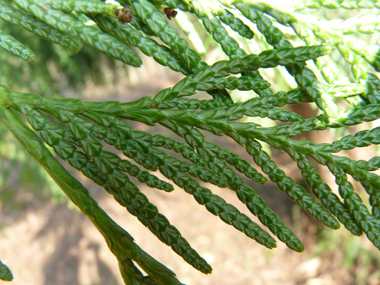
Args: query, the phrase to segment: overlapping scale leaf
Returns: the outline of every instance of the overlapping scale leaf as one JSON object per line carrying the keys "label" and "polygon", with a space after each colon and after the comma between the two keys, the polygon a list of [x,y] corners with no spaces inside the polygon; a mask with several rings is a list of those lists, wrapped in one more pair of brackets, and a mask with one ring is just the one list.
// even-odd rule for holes
{"label": "overlapping scale leaf", "polygon": [[125,284],[140,284],[157,285],[157,283],[149,276],[144,276],[137,266],[135,265],[131,259],[127,259],[122,261],[118,260],[119,265],[119,269],[121,273],[123,280]]}
{"label": "overlapping scale leaf", "polygon": [[222,77],[214,78],[215,71],[210,67],[206,66],[196,72],[192,75],[186,77],[180,81],[172,88],[168,88],[161,91],[154,97],[154,100],[159,102],[168,101],[177,97],[185,96],[189,96],[195,94],[196,90],[205,91],[212,91],[216,89],[224,89],[224,88],[232,90],[236,89],[243,90],[260,90],[268,88],[271,85],[267,81],[244,76],[238,77],[230,77],[224,78]]}
{"label": "overlapping scale leaf", "polygon": [[360,124],[364,122],[368,122],[376,120],[380,117],[378,110],[378,104],[371,104],[361,107],[354,107],[347,109],[344,111],[340,112],[339,117],[335,118],[331,118],[330,121],[329,126],[335,128],[341,127],[345,125],[348,126]]}
{"label": "overlapping scale leaf", "polygon": [[367,208],[362,202],[361,198],[355,193],[352,184],[348,182],[346,173],[339,167],[331,163],[327,163],[327,165],[336,178],[336,182],[339,187],[339,192],[340,196],[344,199],[345,206],[351,214],[353,218],[357,223],[366,235],[371,242],[379,249],[380,245],[380,232],[376,218],[369,213]]}
{"label": "overlapping scale leaf", "polygon": [[334,141],[331,145],[325,144],[323,149],[320,151],[338,152],[342,150],[348,150],[353,149],[357,147],[364,147],[368,146],[372,144],[380,144],[380,138],[379,140],[380,132],[380,127],[377,127],[370,130],[365,130],[357,132],[355,135],[348,135],[338,140]]}
{"label": "overlapping scale leaf", "polygon": [[28,48],[16,40],[16,39],[0,30],[0,48],[4,49],[6,51],[10,52],[16,56],[22,58],[22,59],[30,62],[31,61],[35,61],[35,56],[33,52]]}
{"label": "overlapping scale leaf", "polygon": [[314,199],[310,194],[308,194],[304,188],[296,184],[293,179],[286,175],[283,170],[279,169],[276,165],[274,161],[270,159],[269,155],[265,152],[257,141],[251,140],[246,146],[248,152],[253,158],[256,164],[260,166],[264,173],[266,173],[273,182],[276,183],[280,190],[284,192],[288,197],[296,202],[303,209],[327,226],[335,229],[339,229],[340,225],[333,216],[318,203]]}
{"label": "overlapping scale leaf", "polygon": [[104,13],[114,17],[116,17],[115,12],[117,9],[124,8],[115,1],[108,1],[107,4],[100,1],[94,0],[37,0],[28,0],[29,3],[34,3],[46,7],[45,9],[49,9],[51,8],[60,10],[69,13],[73,11],[80,13],[98,13],[100,14]]}
{"label": "overlapping scale leaf", "polygon": [[341,203],[339,198],[334,194],[329,186],[323,181],[321,177],[316,171],[314,167],[310,162],[309,158],[305,155],[290,148],[285,149],[290,156],[297,162],[297,166],[301,171],[302,176],[305,178],[306,182],[313,192],[316,197],[318,197],[324,206],[329,209],[331,213],[335,215],[338,219],[352,234],[360,236],[363,233],[359,227],[353,219],[350,214],[345,208],[345,206]]}
{"label": "overlapping scale leaf", "polygon": [[212,70],[216,72],[215,77],[226,76],[230,73],[235,74],[247,71],[255,70],[261,67],[263,68],[274,67],[281,65],[286,65],[299,63],[322,56],[330,51],[326,46],[303,46],[305,47],[291,48],[283,48],[263,51],[258,56],[251,54],[238,59],[233,59],[229,61],[220,61],[211,66]]}
{"label": "overlapping scale leaf", "polygon": [[231,27],[234,31],[238,32],[241,36],[246,38],[251,40],[254,36],[254,34],[250,28],[246,25],[238,18],[234,16],[231,12],[226,9],[223,9],[221,14],[218,15],[219,19],[225,24]]}
{"label": "overlapping scale leaf", "polygon": [[214,99],[206,100],[207,99],[200,100],[193,98],[175,98],[165,102],[160,102],[160,103],[153,100],[152,104],[153,104],[157,105],[154,107],[161,109],[169,109],[173,108],[184,109],[199,109],[204,110],[225,107],[225,104],[222,102]]}
{"label": "overlapping scale leaf", "polygon": [[[354,136],[347,136],[340,141],[335,141],[332,145],[326,144],[308,144],[304,143],[303,146],[300,142],[293,140],[289,140],[289,143],[297,150],[314,158],[318,163],[325,164],[329,163],[338,167],[350,175],[356,180],[360,182],[369,195],[370,203],[372,207],[372,212],[376,217],[380,215],[380,193],[377,186],[380,184],[380,176],[368,172],[371,167],[369,162],[361,160],[357,161],[353,161],[346,157],[331,155],[331,152],[337,152],[343,149],[352,149],[358,141]],[[368,140],[372,138],[371,137],[367,131],[362,131],[357,134],[358,139],[363,138]],[[363,141],[359,146],[365,146],[371,143]],[[377,129],[371,134],[376,134]]]}
{"label": "overlapping scale leaf", "polygon": [[[256,227],[251,228],[251,229],[248,233],[246,230],[246,234],[252,237],[253,232],[250,231],[252,230]],[[258,237],[256,238],[260,241],[261,240],[260,237]],[[209,206],[210,207],[211,207],[212,204]],[[240,218],[242,218],[241,215]],[[183,176],[182,179],[184,178]],[[210,208],[210,210],[211,209],[213,208]],[[222,213],[221,215],[223,216]],[[263,242],[262,240],[261,242]],[[165,164],[164,163],[164,165],[165,165]],[[165,172],[165,171],[164,170],[164,172]],[[167,173],[166,172],[166,174],[167,174]],[[214,209],[214,206],[213,207]],[[231,209],[230,208],[230,210],[231,210]],[[251,227],[251,226],[250,225],[250,227]],[[256,230],[255,229],[255,231],[256,231]],[[264,237],[265,237],[265,236],[264,235]]]}
{"label": "overlapping scale leaf", "polygon": [[[81,171],[87,176],[106,189],[120,204],[124,206],[146,226],[163,242],[169,245],[189,263],[199,270],[205,273],[210,273],[212,269],[205,260],[200,257],[190,246],[175,227],[170,224],[166,217],[159,213],[156,207],[148,201],[145,195],[141,193],[138,189],[122,171],[130,171],[130,164],[124,162],[115,154],[108,152],[102,151],[102,145],[92,138],[91,134],[93,126],[90,122],[84,120],[71,114],[66,113],[66,117],[70,118],[69,126],[73,137],[73,141],[81,147],[82,147],[85,153],[77,150],[73,146],[69,155],[61,157],[68,160],[71,165]],[[46,118],[42,114],[35,111],[30,111],[28,119],[31,124],[36,130],[40,132],[45,141],[50,144],[56,150],[63,147],[59,140],[64,140],[68,136],[63,128],[53,123],[48,123]],[[50,138],[57,137],[58,134],[59,139],[55,140]],[[57,132],[57,127],[60,131],[59,135]],[[135,174],[141,171],[137,169]],[[58,150],[58,154],[63,153]],[[53,128],[53,132],[49,131]]]}
{"label": "overlapping scale leaf", "polygon": [[[209,34],[213,37],[216,42],[220,44],[223,50],[230,59],[234,58],[235,59],[246,57],[246,52],[240,47],[238,42],[228,34],[227,30],[223,26],[219,20],[216,16],[224,13],[225,9],[220,6],[217,2],[211,7],[205,2],[195,1],[191,1],[193,2],[182,5],[179,9],[188,10],[195,14],[202,21],[203,25]],[[257,70],[256,72],[245,72],[242,74],[250,76],[257,79],[263,79]],[[267,88],[263,90],[257,91],[261,96],[268,95],[272,95],[271,89]],[[249,70],[256,69],[257,68],[252,68]]]}
{"label": "overlapping scale leaf", "polygon": [[92,15],[91,18],[104,30],[114,35],[119,39],[133,46],[137,47],[145,54],[154,58],[157,62],[174,70],[182,73],[186,75],[190,74],[190,71],[183,65],[181,60],[167,47],[159,44],[154,40],[144,36],[140,31],[136,30],[130,25],[121,24],[117,19],[106,17],[102,15]]}
{"label": "overlapping scale leaf", "polygon": [[331,49],[327,46],[320,45],[318,46],[305,46],[293,48],[284,47],[273,50],[269,50],[261,52],[258,56],[261,61],[260,67],[264,68],[273,67],[280,65],[286,65],[295,64],[300,62],[304,62],[308,60],[314,59],[329,53]]}
{"label": "overlapping scale leaf", "polygon": [[234,5],[246,18],[257,24],[258,29],[262,32],[265,37],[266,41],[271,45],[275,47],[292,47],[291,43],[284,37],[282,33],[278,28],[274,27],[272,22],[270,19],[254,8],[255,3],[246,4],[242,2],[235,2]]}
{"label": "overlapping scale leaf", "polygon": [[[211,273],[211,268],[190,246],[187,242],[180,234],[177,229],[173,227],[165,217],[157,212],[157,208],[153,205],[149,203],[147,199],[138,189],[119,169],[123,171],[129,168],[130,164],[126,164],[116,155],[112,153],[103,151],[99,153],[99,157],[94,157],[93,162],[88,160],[86,166],[81,168],[84,174],[105,188],[110,194],[114,195],[116,200],[125,207],[133,214],[137,216],[142,223],[146,226],[163,242],[169,245],[188,262],[201,271],[205,273]],[[71,165],[76,166],[84,161],[87,156],[76,151],[74,156],[68,159]],[[78,134],[80,132],[73,132]]]}
{"label": "overlapping scale leaf", "polygon": [[58,31],[32,16],[23,13],[8,5],[0,4],[0,16],[3,20],[19,25],[23,26],[27,30],[36,34],[42,38],[53,42],[71,50],[75,52],[79,50],[79,45],[77,41],[71,37]]}
{"label": "overlapping scale leaf", "polygon": [[[155,36],[155,33],[152,31],[150,29],[143,21],[138,15],[134,14],[133,15],[133,20],[130,24],[136,29],[139,30],[145,34],[149,36]],[[131,3],[128,5],[132,5]]]}
{"label": "overlapping scale leaf", "polygon": [[237,41],[230,36],[226,30],[222,25],[217,17],[212,12],[212,7],[209,7],[206,2],[202,1],[193,1],[191,6],[192,10],[201,21],[202,21],[203,25],[208,32],[214,39],[217,42],[221,45],[221,47],[228,57],[232,58],[235,57],[243,57],[247,55],[245,51],[241,49]]}
{"label": "overlapping scale leaf", "polygon": [[[254,98],[244,103],[236,103],[234,107],[231,107],[226,110],[221,109],[217,110],[207,110],[196,113],[191,109],[179,110],[158,109],[152,108],[152,104],[156,104],[155,100],[145,97],[135,102],[119,104],[118,102],[105,102],[99,103],[91,102],[81,103],[77,100],[47,99],[42,99],[44,101],[51,105],[73,111],[74,105],[79,106],[78,112],[83,112],[87,108],[91,110],[105,114],[116,115],[125,118],[143,122],[152,125],[158,122],[162,123],[163,120],[173,120],[173,122],[190,125],[196,125],[197,127],[204,128],[208,125],[215,127],[209,130],[217,134],[234,132],[245,136],[257,136],[263,139],[269,137],[275,142],[286,145],[290,145],[285,137],[295,136],[304,132],[309,132],[315,129],[324,129],[328,126],[319,118],[307,119],[303,120],[299,115],[289,112],[282,111],[278,113],[273,113],[274,118],[281,116],[279,119],[286,121],[299,121],[286,126],[279,127],[261,128],[254,124],[228,122],[228,120],[236,120],[245,115],[252,116],[266,115],[271,116],[265,109],[274,106],[282,106],[287,101],[292,102],[300,93],[296,90],[292,90],[287,93],[281,92],[272,98]],[[53,115],[60,117],[59,113]],[[36,102],[36,107],[41,99]],[[55,110],[47,110],[52,113]],[[23,100],[21,96],[18,100]]]}
{"label": "overlapping scale leaf", "polygon": [[[249,222],[248,217],[238,213],[236,208],[231,205],[225,203],[224,200],[220,200],[218,196],[214,195],[206,188],[199,186],[195,180],[189,179],[188,175],[178,171],[174,171],[168,166],[173,164],[167,162],[164,160],[159,165],[160,170],[169,178],[175,181],[175,183],[184,188],[186,191],[191,193],[196,196],[197,202],[200,198],[206,205],[206,208],[213,213],[219,215],[227,223],[232,224],[240,230],[244,231],[247,235],[253,238],[269,247],[275,246],[274,241],[265,231],[261,230],[259,226],[252,222]],[[147,160],[142,157],[140,158],[136,157],[136,153],[130,150],[124,153],[145,166],[147,165]],[[96,146],[82,146],[90,155],[99,153]],[[128,132],[120,132],[120,124],[118,124],[118,129],[119,133],[125,136]],[[232,215],[233,212],[233,216],[225,220],[224,215]],[[178,178],[171,176],[176,174],[176,172],[180,172]],[[80,134],[81,132],[80,128],[73,133]],[[158,156],[155,161],[163,160]],[[240,223],[244,220],[244,227]],[[233,224],[235,220],[239,224]],[[131,143],[124,146],[131,146]],[[218,209],[220,205],[223,209]],[[152,156],[155,153],[150,152]],[[192,188],[198,185],[195,189]],[[218,201],[216,205],[216,201]]]}
{"label": "overlapping scale leaf", "polygon": [[[154,135],[152,138],[152,145],[164,147],[164,148],[173,150],[176,152],[181,154],[184,158],[188,159],[194,163],[201,165],[206,165],[206,160],[192,148],[174,140],[170,138],[165,137],[161,135]],[[245,160],[239,157],[237,159],[233,160],[235,168],[244,175],[252,180],[261,184],[265,184],[267,180],[259,173]],[[215,155],[217,155],[221,159],[226,159],[231,153],[226,149],[222,149],[215,144],[208,142],[207,143],[212,146],[208,147],[216,151]],[[223,172],[213,170],[215,173],[223,175]],[[224,163],[221,164],[225,165]]]}
{"label": "overlapping scale leaf", "polygon": [[[195,50],[191,49],[185,39],[181,38],[176,30],[168,24],[166,19],[151,3],[146,0],[133,1],[133,7],[138,16],[140,17],[153,33],[159,37],[164,43],[168,45],[171,49],[182,61],[185,66],[193,72],[194,72],[208,65],[201,59],[199,54]],[[215,90],[207,91],[213,98],[226,104],[231,104],[232,102],[231,98],[227,91],[214,89]],[[168,6],[173,6],[173,3],[168,3]]]}
{"label": "overlapping scale leaf", "polygon": [[[143,251],[133,242],[133,238],[107,215],[89,195],[88,191],[57,161],[45,146],[41,139],[17,117],[12,111],[7,108],[2,107],[0,110],[0,117],[2,121],[28,151],[44,168],[48,173],[57,183],[65,193],[82,212],[89,217],[92,222],[104,237],[111,251],[118,259],[123,261],[129,258],[133,260],[160,284],[182,284],[175,278],[175,274]],[[44,119],[37,120],[37,125],[42,126]]]}
{"label": "overlapping scale leaf", "polygon": [[368,76],[368,78],[366,82],[366,92],[364,95],[365,98],[372,104],[379,104],[380,102],[380,82],[379,78],[375,75],[371,73],[369,73]]}
{"label": "overlapping scale leaf", "polygon": [[370,166],[367,161],[353,161],[348,158],[331,155],[332,156],[326,156],[324,157],[327,161],[332,162],[346,172],[346,173],[351,175],[355,180],[359,181],[369,195],[369,201],[372,208],[372,213],[375,217],[380,218],[380,193],[379,189],[380,181],[380,176],[376,174],[368,172]]}
{"label": "overlapping scale leaf", "polygon": [[[169,149],[181,154],[184,158],[189,160],[196,164],[200,165],[205,166],[206,162],[193,148],[187,146],[180,142],[178,142],[171,138],[165,137],[161,135],[155,135],[153,136],[147,133],[138,131],[132,131],[132,135],[134,139],[141,139],[145,142],[149,143],[153,146],[162,147]],[[239,158],[235,164],[237,170],[245,175],[252,180],[262,184],[266,182],[266,179],[259,173],[255,169],[250,166],[248,162],[243,159]],[[225,155],[231,153],[227,149],[221,150],[217,145],[213,144],[213,149],[219,149],[221,153],[220,157],[226,159]]]}
{"label": "overlapping scale leaf", "polygon": [[94,26],[89,26],[84,24],[80,21],[76,20],[71,16],[57,9],[44,9],[42,5],[30,3],[24,0],[15,0],[15,3],[22,8],[27,10],[34,16],[62,33],[67,33],[75,38],[79,38],[83,43],[92,47],[103,53],[104,53],[127,64],[138,67],[142,64],[142,61],[138,54],[131,48],[123,43],[122,43],[112,36],[101,32],[102,31]]}
{"label": "overlapping scale leaf", "polygon": [[[223,187],[222,182],[219,177],[211,172],[206,168],[199,168],[199,165],[181,162],[177,158],[168,156],[164,153],[151,148],[144,140],[132,139],[142,133],[132,133],[131,130],[125,131],[121,131],[119,127],[121,123],[111,120],[108,125],[112,130],[114,128],[120,138],[127,140],[127,144],[120,144],[115,147],[123,151],[125,155],[133,159],[140,164],[147,168],[159,169],[165,176],[173,181],[187,192],[193,195],[199,204],[205,205],[208,210],[212,213],[219,216],[225,222],[233,226],[244,233],[251,238],[264,245],[270,248],[275,247],[275,243],[268,233],[263,230],[246,216],[242,214],[233,206],[227,203],[217,195],[212,194],[210,190],[201,186],[193,179],[186,172],[198,177],[202,180],[216,184]],[[139,149],[144,149],[146,154],[136,152]],[[99,124],[106,121],[98,121]],[[148,138],[144,134],[144,139]],[[115,127],[112,126],[114,121]]]}
{"label": "overlapping scale leaf", "polygon": [[136,13],[153,32],[166,44],[171,48],[172,52],[176,54],[182,61],[185,66],[189,69],[194,71],[206,65],[201,59],[199,54],[194,50],[190,48],[186,40],[181,37],[178,33],[172,26],[168,25],[165,16],[158,12],[156,8],[151,3],[146,0],[138,0],[133,2],[132,2],[134,9]]}
{"label": "overlapping scale leaf", "polygon": [[[288,246],[294,250],[299,251],[303,251],[303,246],[296,236],[280,221],[272,211],[260,197],[256,195],[253,189],[243,184],[241,178],[239,178],[228,168],[223,160],[225,160],[236,167],[241,172],[249,173],[251,168],[248,162],[242,160],[235,154],[222,149],[218,152],[220,148],[214,144],[210,143],[204,141],[204,137],[200,132],[195,129],[183,126],[179,132],[178,125],[174,123],[166,122],[160,122],[162,124],[186,139],[187,143],[192,147],[196,147],[197,151],[208,164],[209,168],[215,172],[221,174],[228,183],[230,188],[236,191],[240,200],[247,205],[248,209],[254,214],[258,216],[263,224],[269,227],[272,232],[278,236],[281,241],[285,242]],[[221,159],[215,157],[215,150],[220,155]],[[262,176],[255,171],[252,173],[257,173],[258,177]],[[247,175],[249,178],[250,174]]]}
{"label": "overlapping scale leaf", "polygon": [[[293,90],[286,93],[280,92],[271,98],[253,98],[243,103],[236,103],[225,110],[221,109],[215,110],[205,110],[200,112],[194,113],[192,109],[177,110],[163,109],[159,110],[152,106],[156,101],[146,97],[131,103],[105,102],[100,103],[90,102],[81,103],[77,100],[36,98],[37,101],[34,103],[36,107],[44,101],[49,105],[58,107],[62,109],[74,111],[74,104],[78,112],[82,112],[86,109],[111,115],[117,115],[121,117],[144,122],[149,124],[153,124],[168,119],[191,125],[203,126],[205,122],[210,124],[219,122],[225,125],[216,132],[234,131],[246,135],[257,135],[262,138],[270,136],[275,141],[279,134],[289,137],[297,135],[303,132],[308,132],[315,129],[325,129],[327,124],[323,124],[319,118],[302,120],[302,117],[293,113],[283,111],[277,114],[280,116],[284,116],[283,120],[294,120],[298,121],[287,126],[264,128],[257,128],[257,125],[252,130],[252,125],[245,123],[230,123],[227,121],[241,119],[244,115],[253,116],[260,116],[261,112],[266,112],[270,107],[277,106],[281,107],[288,102],[292,103],[300,94],[298,90]],[[25,104],[23,97],[24,95],[17,99],[19,103]],[[283,138],[279,137],[279,142],[284,142]],[[55,110],[47,110],[52,113]],[[278,116],[274,112],[272,116]],[[54,116],[61,116],[55,113]],[[269,111],[266,115],[270,116]]]}
{"label": "overlapping scale leaf", "polygon": [[[230,188],[235,191],[240,201],[243,202],[254,215],[258,216],[259,220],[265,225],[282,241],[290,248],[299,252],[303,251],[304,247],[297,237],[292,233],[290,229],[283,224],[263,200],[262,198],[258,196],[252,188],[244,184],[241,178],[237,177],[235,173],[230,168],[226,166],[224,159],[230,164],[234,166],[238,171],[244,173],[249,178],[257,182],[261,183],[265,181],[263,176],[256,171],[249,163],[237,155],[219,147],[212,143],[205,141],[203,147],[196,147],[199,154],[207,161],[209,168],[213,170],[216,173],[220,173],[228,183]],[[256,175],[260,180],[255,179]]]}
{"label": "overlapping scale leaf", "polygon": [[336,98],[341,98],[359,95],[363,94],[364,95],[366,90],[365,86],[361,84],[341,84],[337,85],[330,85],[326,88],[325,92]]}
{"label": "overlapping scale leaf", "polygon": [[0,279],[6,281],[11,281],[13,280],[13,276],[11,271],[10,270],[7,265],[0,261]]}

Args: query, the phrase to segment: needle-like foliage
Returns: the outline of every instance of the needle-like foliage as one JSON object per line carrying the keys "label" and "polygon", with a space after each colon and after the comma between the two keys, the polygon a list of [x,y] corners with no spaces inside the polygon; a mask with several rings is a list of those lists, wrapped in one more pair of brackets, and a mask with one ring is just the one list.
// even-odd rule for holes
{"label": "needle-like foliage", "polygon": [[[380,117],[380,81],[376,72],[380,71],[380,49],[355,36],[356,33],[372,34],[380,31],[380,18],[371,12],[380,7],[379,1],[316,1],[283,1],[280,8],[267,1],[233,0],[128,0],[124,1],[76,0],[65,1],[49,0],[14,0],[0,2],[0,18],[68,49],[78,52],[81,43],[134,67],[142,66],[141,54],[151,57],[158,63],[184,75],[183,79],[172,87],[132,102],[87,102],[74,99],[53,99],[10,90],[5,86],[0,87],[0,121],[9,129],[31,156],[39,162],[75,205],[89,218],[105,239],[109,248],[118,260],[121,274],[126,284],[181,284],[174,273],[142,250],[128,233],[114,222],[98,205],[87,190],[63,167],[46,146],[50,146],[60,158],[102,187],[143,224],[161,241],[169,246],[188,263],[205,274],[211,273],[212,268],[146,196],[129,177],[136,177],[140,183],[168,192],[174,191],[173,183],[192,196],[211,213],[265,247],[276,248],[276,241],[272,234],[294,251],[303,252],[304,245],[253,189],[255,183],[266,184],[269,179],[293,201],[327,227],[338,230],[341,224],[354,235],[364,234],[380,250],[380,176],[374,173],[380,166],[380,157],[356,161],[337,153],[346,150],[380,144],[380,128],[376,127],[347,136],[330,143],[315,143],[294,137],[308,132],[347,127],[373,121]],[[228,59],[209,64],[202,59],[203,47],[197,32],[187,18],[191,14],[197,18],[206,31],[222,49]],[[279,167],[263,147],[262,142],[287,153],[296,163],[311,192],[296,182]],[[334,9],[373,9],[359,17],[320,21],[305,8],[325,8]],[[265,70],[283,66],[298,86],[290,90],[274,92],[265,76]],[[258,224],[198,181],[206,182],[235,191],[238,198],[262,224]],[[37,60],[32,51],[11,36],[0,31],[0,47],[27,61]],[[232,138],[252,157],[252,164],[226,148],[206,140],[205,132]],[[135,130],[125,120],[131,120],[150,126],[161,125],[184,139],[186,144],[169,137]],[[302,103],[314,104],[320,112],[317,117],[305,118],[282,107]],[[335,194],[315,168],[316,163],[326,167],[335,177],[340,192]],[[230,95],[231,90],[252,91],[258,96],[236,103]],[[359,182],[368,194],[370,210],[353,188],[348,176]],[[271,127],[263,127],[259,122],[245,121],[246,117],[265,118],[284,123]],[[0,279],[11,280],[12,275],[6,266],[0,262]],[[211,96],[209,100],[187,98],[203,90]],[[104,149],[104,143],[123,153],[128,160]],[[190,39],[184,38],[171,22],[178,15],[178,25]],[[160,171],[168,180],[164,182],[153,174]],[[337,50],[342,58],[338,60],[330,55]],[[177,152],[182,158],[171,156],[167,150]],[[244,184],[241,174],[253,182]],[[263,48],[254,52],[254,43]],[[340,65],[342,59],[349,68]]]}

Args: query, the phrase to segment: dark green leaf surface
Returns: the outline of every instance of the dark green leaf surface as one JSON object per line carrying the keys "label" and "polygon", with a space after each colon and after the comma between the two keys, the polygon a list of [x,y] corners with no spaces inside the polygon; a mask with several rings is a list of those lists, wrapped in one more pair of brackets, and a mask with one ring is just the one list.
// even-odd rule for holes
{"label": "dark green leaf surface", "polygon": [[0,261],[0,279],[6,281],[11,281],[13,280],[13,276],[11,271],[10,270],[5,264]]}

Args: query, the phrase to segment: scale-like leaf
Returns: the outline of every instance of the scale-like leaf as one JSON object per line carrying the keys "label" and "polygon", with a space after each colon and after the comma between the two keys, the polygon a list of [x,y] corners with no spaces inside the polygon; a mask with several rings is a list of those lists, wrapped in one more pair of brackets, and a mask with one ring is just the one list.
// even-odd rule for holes
{"label": "scale-like leaf", "polygon": [[0,30],[0,47],[5,50],[27,61],[35,61],[35,56],[33,52],[15,39],[11,36],[4,33]]}
{"label": "scale-like leaf", "polygon": [[5,264],[0,261],[0,279],[6,281],[11,281],[13,280],[13,276],[11,271],[10,270]]}

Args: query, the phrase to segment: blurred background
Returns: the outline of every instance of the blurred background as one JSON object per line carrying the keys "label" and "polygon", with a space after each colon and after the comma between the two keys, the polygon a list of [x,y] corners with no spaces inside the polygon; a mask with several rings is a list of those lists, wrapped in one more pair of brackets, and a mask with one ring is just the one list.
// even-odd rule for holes
{"label": "blurred background", "polygon": [[[155,237],[134,217],[121,207],[101,188],[63,162],[75,177],[81,182],[109,215],[129,232],[143,249],[175,272],[181,282],[189,285],[292,284],[380,284],[380,254],[365,237],[354,237],[345,229],[334,231],[325,227],[312,217],[302,211],[270,182],[264,186],[245,180],[268,204],[302,241],[306,249],[302,254],[291,251],[279,241],[277,249],[268,250],[213,216],[180,188],[169,194],[137,183],[148,197],[194,247],[213,266],[213,274],[207,276],[195,270]],[[87,219],[71,204],[60,190],[37,163],[33,161],[4,126],[0,125],[0,259],[11,268],[14,275],[13,285],[69,285],[122,284],[116,260],[109,251],[102,237]],[[15,26],[0,21],[0,29],[16,38],[35,52],[37,61],[29,64],[0,49],[0,84],[6,85],[13,91],[33,93],[48,97],[77,98],[90,101],[118,100],[122,102],[135,100],[145,96],[153,96],[163,88],[171,87],[184,76],[163,67],[141,54],[144,62],[142,68],[130,68],[88,47],[83,47],[80,52],[74,53],[37,37]],[[199,51],[204,53],[204,59],[210,63],[226,58],[223,52],[203,30],[195,19],[189,18],[198,33],[200,41],[193,41]],[[298,138],[314,141],[330,143],[341,136],[370,128],[377,122],[340,130],[329,130],[311,133]],[[293,78],[282,68],[263,70],[262,75],[271,83],[274,91],[286,91],[295,87]],[[278,166],[301,185],[306,185],[295,163],[285,154],[267,147]],[[233,191],[205,185],[243,212],[252,217],[248,210],[238,200]],[[207,134],[207,139],[227,148],[252,162],[244,150],[228,138],[221,140]],[[375,148],[362,148],[345,154],[354,159],[369,159],[379,151]],[[345,10],[345,15],[340,11],[320,9],[318,13],[326,19],[351,16],[354,12]],[[319,113],[306,103],[290,109],[306,117],[313,117]],[[131,123],[136,129],[176,137],[163,128]],[[268,48],[256,31],[256,37],[245,46],[254,52]],[[231,92],[234,101],[243,101],[257,95],[251,92]],[[334,179],[326,169],[318,167],[319,172],[327,183],[334,189]],[[275,125],[269,119],[249,119],[266,126]],[[210,98],[207,94],[199,93],[196,98]],[[363,39],[373,42],[373,36],[369,35]],[[185,36],[183,32],[173,20],[172,24]],[[359,192],[364,193],[359,184],[354,184]],[[294,35],[288,34],[291,39],[296,40]],[[179,16],[178,21],[187,21]],[[160,179],[167,179],[158,173]],[[363,193],[363,201],[368,200]]]}

